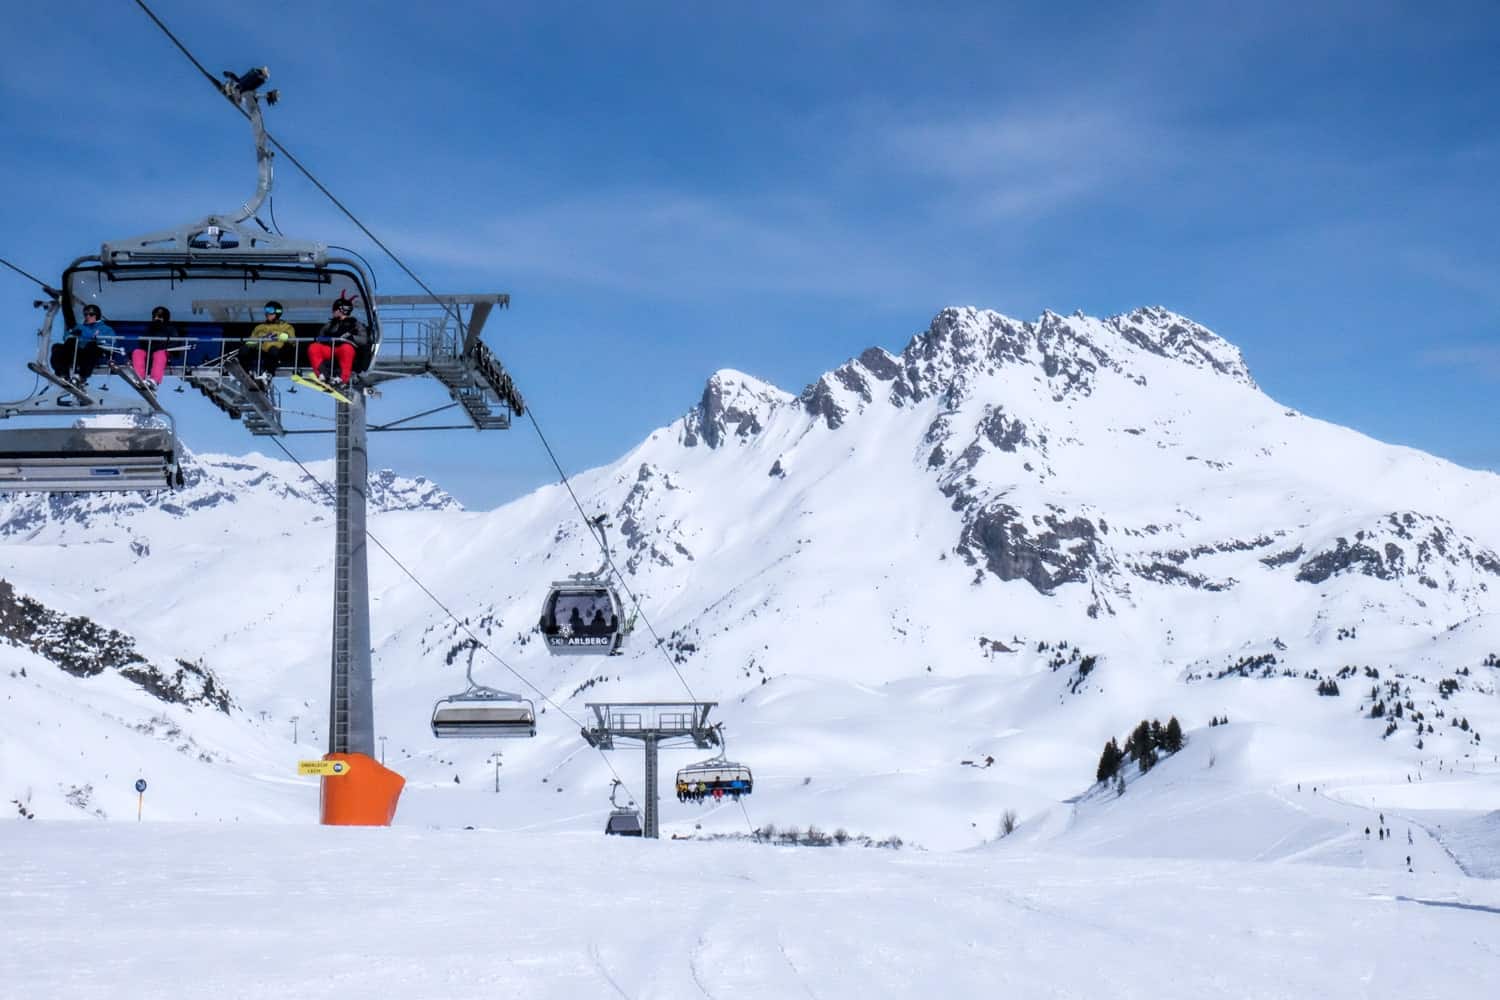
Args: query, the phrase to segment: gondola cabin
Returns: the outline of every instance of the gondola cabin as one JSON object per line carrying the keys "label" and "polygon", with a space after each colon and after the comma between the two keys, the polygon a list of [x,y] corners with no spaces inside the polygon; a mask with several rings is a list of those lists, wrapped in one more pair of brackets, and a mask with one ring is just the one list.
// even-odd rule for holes
{"label": "gondola cabin", "polygon": [[641,837],[643,833],[640,810],[632,808],[620,807],[611,811],[606,824],[604,834],[631,837]]}
{"label": "gondola cabin", "polygon": [[549,652],[561,655],[609,655],[619,651],[630,628],[623,620],[623,607],[613,588],[600,581],[565,581],[553,583],[543,606],[539,627]]}

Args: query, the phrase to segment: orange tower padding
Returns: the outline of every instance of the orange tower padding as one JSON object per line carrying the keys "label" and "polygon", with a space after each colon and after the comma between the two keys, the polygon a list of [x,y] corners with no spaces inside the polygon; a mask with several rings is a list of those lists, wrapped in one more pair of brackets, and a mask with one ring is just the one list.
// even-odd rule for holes
{"label": "orange tower padding", "polygon": [[389,826],[394,819],[400,795],[405,783],[404,778],[367,755],[359,753],[332,753],[325,755],[324,760],[343,760],[349,763],[349,772],[340,776],[326,776],[321,779],[321,824],[328,825]]}

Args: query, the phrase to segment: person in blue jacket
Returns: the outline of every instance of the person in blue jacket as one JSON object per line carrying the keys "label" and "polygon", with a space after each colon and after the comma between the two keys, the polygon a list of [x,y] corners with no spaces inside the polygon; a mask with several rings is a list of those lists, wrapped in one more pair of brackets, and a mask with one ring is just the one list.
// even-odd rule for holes
{"label": "person in blue jacket", "polygon": [[106,346],[112,347],[115,337],[113,329],[103,321],[101,309],[91,302],[83,307],[83,322],[69,330],[61,342],[53,346],[50,357],[51,366],[54,372],[61,377],[82,384],[87,382],[104,354]]}

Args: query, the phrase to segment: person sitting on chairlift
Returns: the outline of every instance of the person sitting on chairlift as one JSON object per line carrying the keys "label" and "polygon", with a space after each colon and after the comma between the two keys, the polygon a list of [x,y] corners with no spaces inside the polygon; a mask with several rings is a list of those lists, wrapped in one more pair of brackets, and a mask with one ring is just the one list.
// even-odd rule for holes
{"label": "person sitting on chairlift", "polygon": [[113,344],[115,336],[113,329],[103,321],[100,307],[91,303],[84,306],[82,323],[68,331],[63,341],[53,346],[50,357],[51,367],[57,375],[81,385],[86,384],[104,353],[101,341]]}
{"label": "person sitting on chairlift", "polygon": [[591,633],[597,635],[603,635],[608,633],[609,629],[602,610],[596,608],[588,626]]}
{"label": "person sitting on chairlift", "polygon": [[337,363],[340,375],[334,383],[340,390],[349,388],[357,357],[367,366],[371,341],[368,328],[353,316],[353,302],[342,296],[333,303],[331,319],[319,332],[314,343],[308,347],[308,360],[315,378],[326,379],[323,370],[331,358]]}
{"label": "person sitting on chairlift", "polygon": [[295,328],[283,319],[284,308],[279,301],[267,301],[264,307],[264,322],[257,324],[239,350],[238,359],[245,371],[258,379],[263,389],[268,387],[284,357],[288,357],[295,353]]}
{"label": "person sitting on chairlift", "polygon": [[172,340],[177,333],[176,328],[172,327],[170,309],[160,305],[152,309],[151,320],[131,351],[130,358],[132,368],[141,381],[149,381],[156,386],[160,386],[164,378],[169,360],[169,350]]}

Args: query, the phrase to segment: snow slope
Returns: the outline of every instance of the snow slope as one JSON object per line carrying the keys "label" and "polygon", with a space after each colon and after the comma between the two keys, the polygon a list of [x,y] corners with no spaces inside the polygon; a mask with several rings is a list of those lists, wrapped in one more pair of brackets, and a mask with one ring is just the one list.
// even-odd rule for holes
{"label": "snow slope", "polygon": [[[432,486],[391,476],[370,530],[488,645],[473,661],[480,680],[533,695],[543,709],[538,739],[503,745],[504,817],[489,816],[493,744],[437,744],[426,728],[432,702],[460,687],[470,639],[375,547],[370,552],[378,730],[390,762],[411,781],[398,823],[578,832],[601,826],[612,765],[639,798],[640,758],[588,752],[576,734],[588,700],[716,699],[732,754],[756,768],[756,793],[743,807],[662,803],[665,833],[743,833],[767,823],[902,839],[942,850],[991,841],[1004,812],[1092,850],[1109,841],[1102,808],[1059,819],[1090,788],[1100,748],[1145,718],[1179,717],[1193,748],[1246,732],[1233,773],[1247,805],[1304,823],[1284,789],[1298,782],[1321,788],[1315,827],[1336,789],[1381,789],[1358,809],[1457,810],[1456,822],[1494,808],[1496,704],[1491,634],[1500,569],[1494,478],[1289,411],[1259,391],[1234,346],[1183,317],[1155,307],[1104,320],[1048,313],[1029,323],[974,309],[946,309],[898,355],[872,348],[795,396],[738,371],[714,373],[695,407],[612,465],[574,477],[586,510],[614,515],[617,562],[664,646],[656,649],[644,622],[623,658],[566,660],[548,655],[531,632],[548,580],[594,566],[598,556],[566,491],[550,487],[491,512],[464,512]],[[194,664],[228,693],[228,710],[163,702],[116,671],[74,677],[28,648],[0,649],[0,796],[43,819],[131,816],[135,773],[150,776],[153,816],[177,820],[308,819],[310,786],[290,776],[296,758],[316,755],[324,737],[331,518],[317,491],[283,463],[251,457],[202,460],[187,492],[150,501],[13,498],[0,505],[0,575],[45,608],[128,635],[151,665]],[[1281,857],[1288,848],[1254,840],[1229,855]],[[1135,781],[1142,801],[1168,770]],[[665,769],[695,757],[671,751]]]}
{"label": "snow slope", "polygon": [[111,997],[393,997],[509,996],[573,998],[892,997],[1220,997],[1433,998],[1472,994],[1500,972],[1494,933],[1500,899],[1496,883],[1334,868],[1191,859],[1130,861],[999,850],[945,854],[854,848],[813,849],[614,840],[587,834],[524,835],[480,830],[365,830],[193,824],[92,825],[39,822],[0,826],[0,891],[7,930],[0,975],[6,996]]}

